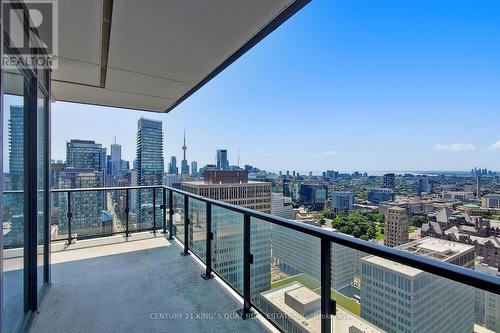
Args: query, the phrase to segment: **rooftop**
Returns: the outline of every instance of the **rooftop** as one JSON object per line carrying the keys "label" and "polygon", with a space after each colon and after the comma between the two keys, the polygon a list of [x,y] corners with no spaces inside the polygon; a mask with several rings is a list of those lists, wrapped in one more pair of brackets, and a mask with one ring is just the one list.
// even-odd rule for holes
{"label": "rooftop", "polygon": [[[474,246],[430,237],[426,237],[407,243],[398,247],[400,249],[420,255],[426,256],[441,261],[447,262],[466,252],[474,250]],[[382,258],[374,256],[370,256],[362,259],[362,260],[404,275],[411,277],[415,277],[424,271],[415,268]]]}

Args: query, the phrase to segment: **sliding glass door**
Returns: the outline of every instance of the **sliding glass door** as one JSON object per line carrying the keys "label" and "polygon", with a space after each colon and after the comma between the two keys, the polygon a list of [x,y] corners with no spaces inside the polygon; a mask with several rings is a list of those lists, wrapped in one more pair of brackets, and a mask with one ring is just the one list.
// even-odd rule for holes
{"label": "sliding glass door", "polygon": [[[1,332],[18,332],[24,330],[32,318],[33,313],[37,310],[49,280],[49,244],[50,240],[49,227],[49,185],[48,181],[50,154],[50,114],[49,89],[50,71],[46,69],[24,67],[21,63],[18,68],[2,68],[2,100],[0,113],[1,125],[0,141],[2,149],[2,171],[3,188],[1,192],[1,220],[2,224],[0,265],[1,269],[0,281],[2,304],[0,315]],[[9,43],[3,42],[2,54],[8,55],[12,54]]]}
{"label": "sliding glass door", "polygon": [[4,174],[3,215],[3,286],[2,290],[3,300],[2,332],[16,332],[22,324],[25,312],[25,229],[24,200],[25,194],[24,177],[25,173],[24,164],[25,113],[29,104],[29,83],[19,70],[12,70],[4,73],[4,88],[6,92],[3,98],[3,109],[4,113],[3,124],[3,166]]}

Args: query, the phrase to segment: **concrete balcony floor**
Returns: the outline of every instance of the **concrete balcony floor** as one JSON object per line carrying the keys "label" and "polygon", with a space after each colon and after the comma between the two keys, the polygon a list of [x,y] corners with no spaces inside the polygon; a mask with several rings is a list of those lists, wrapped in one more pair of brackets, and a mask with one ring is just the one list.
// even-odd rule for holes
{"label": "concrete balcony floor", "polygon": [[[203,268],[190,256],[186,257],[180,256],[181,248],[175,241],[168,241],[162,236],[154,237],[150,234],[146,236],[134,235],[126,242],[122,236],[116,236],[117,243],[111,244],[106,239],[83,241],[52,254],[52,284],[42,303],[40,310],[33,323],[31,332],[76,332],[80,333],[91,332],[259,332],[268,330],[259,319],[241,320],[235,312],[242,304],[216,279],[206,281],[201,278]],[[83,242],[88,242],[86,247]]]}

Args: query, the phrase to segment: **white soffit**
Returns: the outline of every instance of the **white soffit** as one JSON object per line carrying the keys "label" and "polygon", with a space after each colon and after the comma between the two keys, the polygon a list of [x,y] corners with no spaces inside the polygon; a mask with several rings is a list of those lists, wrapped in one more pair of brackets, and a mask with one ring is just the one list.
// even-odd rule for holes
{"label": "white soffit", "polygon": [[[228,59],[234,60],[244,52],[240,52],[254,36],[270,24],[279,24],[303,6],[309,0],[300,0],[300,6],[292,0],[218,0],[214,1],[200,0],[61,0],[59,4],[59,68],[52,73],[52,92],[55,100],[59,100],[150,111],[164,112],[168,111],[209,80]],[[102,21],[111,16],[111,25],[107,62],[103,64],[102,55],[107,48],[101,46],[106,35]],[[105,15],[105,11],[112,3],[112,15]],[[290,13],[279,17],[287,8]]]}

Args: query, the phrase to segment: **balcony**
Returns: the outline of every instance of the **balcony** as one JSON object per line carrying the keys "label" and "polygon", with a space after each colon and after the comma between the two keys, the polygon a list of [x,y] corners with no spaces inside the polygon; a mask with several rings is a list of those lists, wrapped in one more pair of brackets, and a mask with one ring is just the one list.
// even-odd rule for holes
{"label": "balcony", "polygon": [[[179,255],[181,249],[175,240],[170,241],[160,234],[155,236],[150,233],[137,233],[127,239],[120,235],[108,237],[98,240],[79,241],[69,246],[54,245],[52,273],[52,287],[40,309],[40,313],[33,326],[32,332],[115,332],[136,331],[158,332],[167,330],[174,332],[215,332],[228,331],[261,332],[263,328],[259,321],[239,320],[235,311],[242,305],[224,288],[216,280],[204,281],[200,276],[201,267],[196,261]],[[197,320],[196,315],[213,316],[210,320]]]}
{"label": "balcony", "polygon": [[[52,190],[52,285],[32,326],[34,332],[61,331],[185,331],[194,332],[242,330],[252,332],[267,330],[286,332],[445,332],[495,332],[500,321],[493,303],[500,299],[500,285],[498,277],[473,270],[475,257],[473,246],[428,238],[411,242],[399,248],[390,248],[351,237],[335,231],[285,219],[202,197],[164,186]],[[138,191],[152,203],[131,208]]]}

